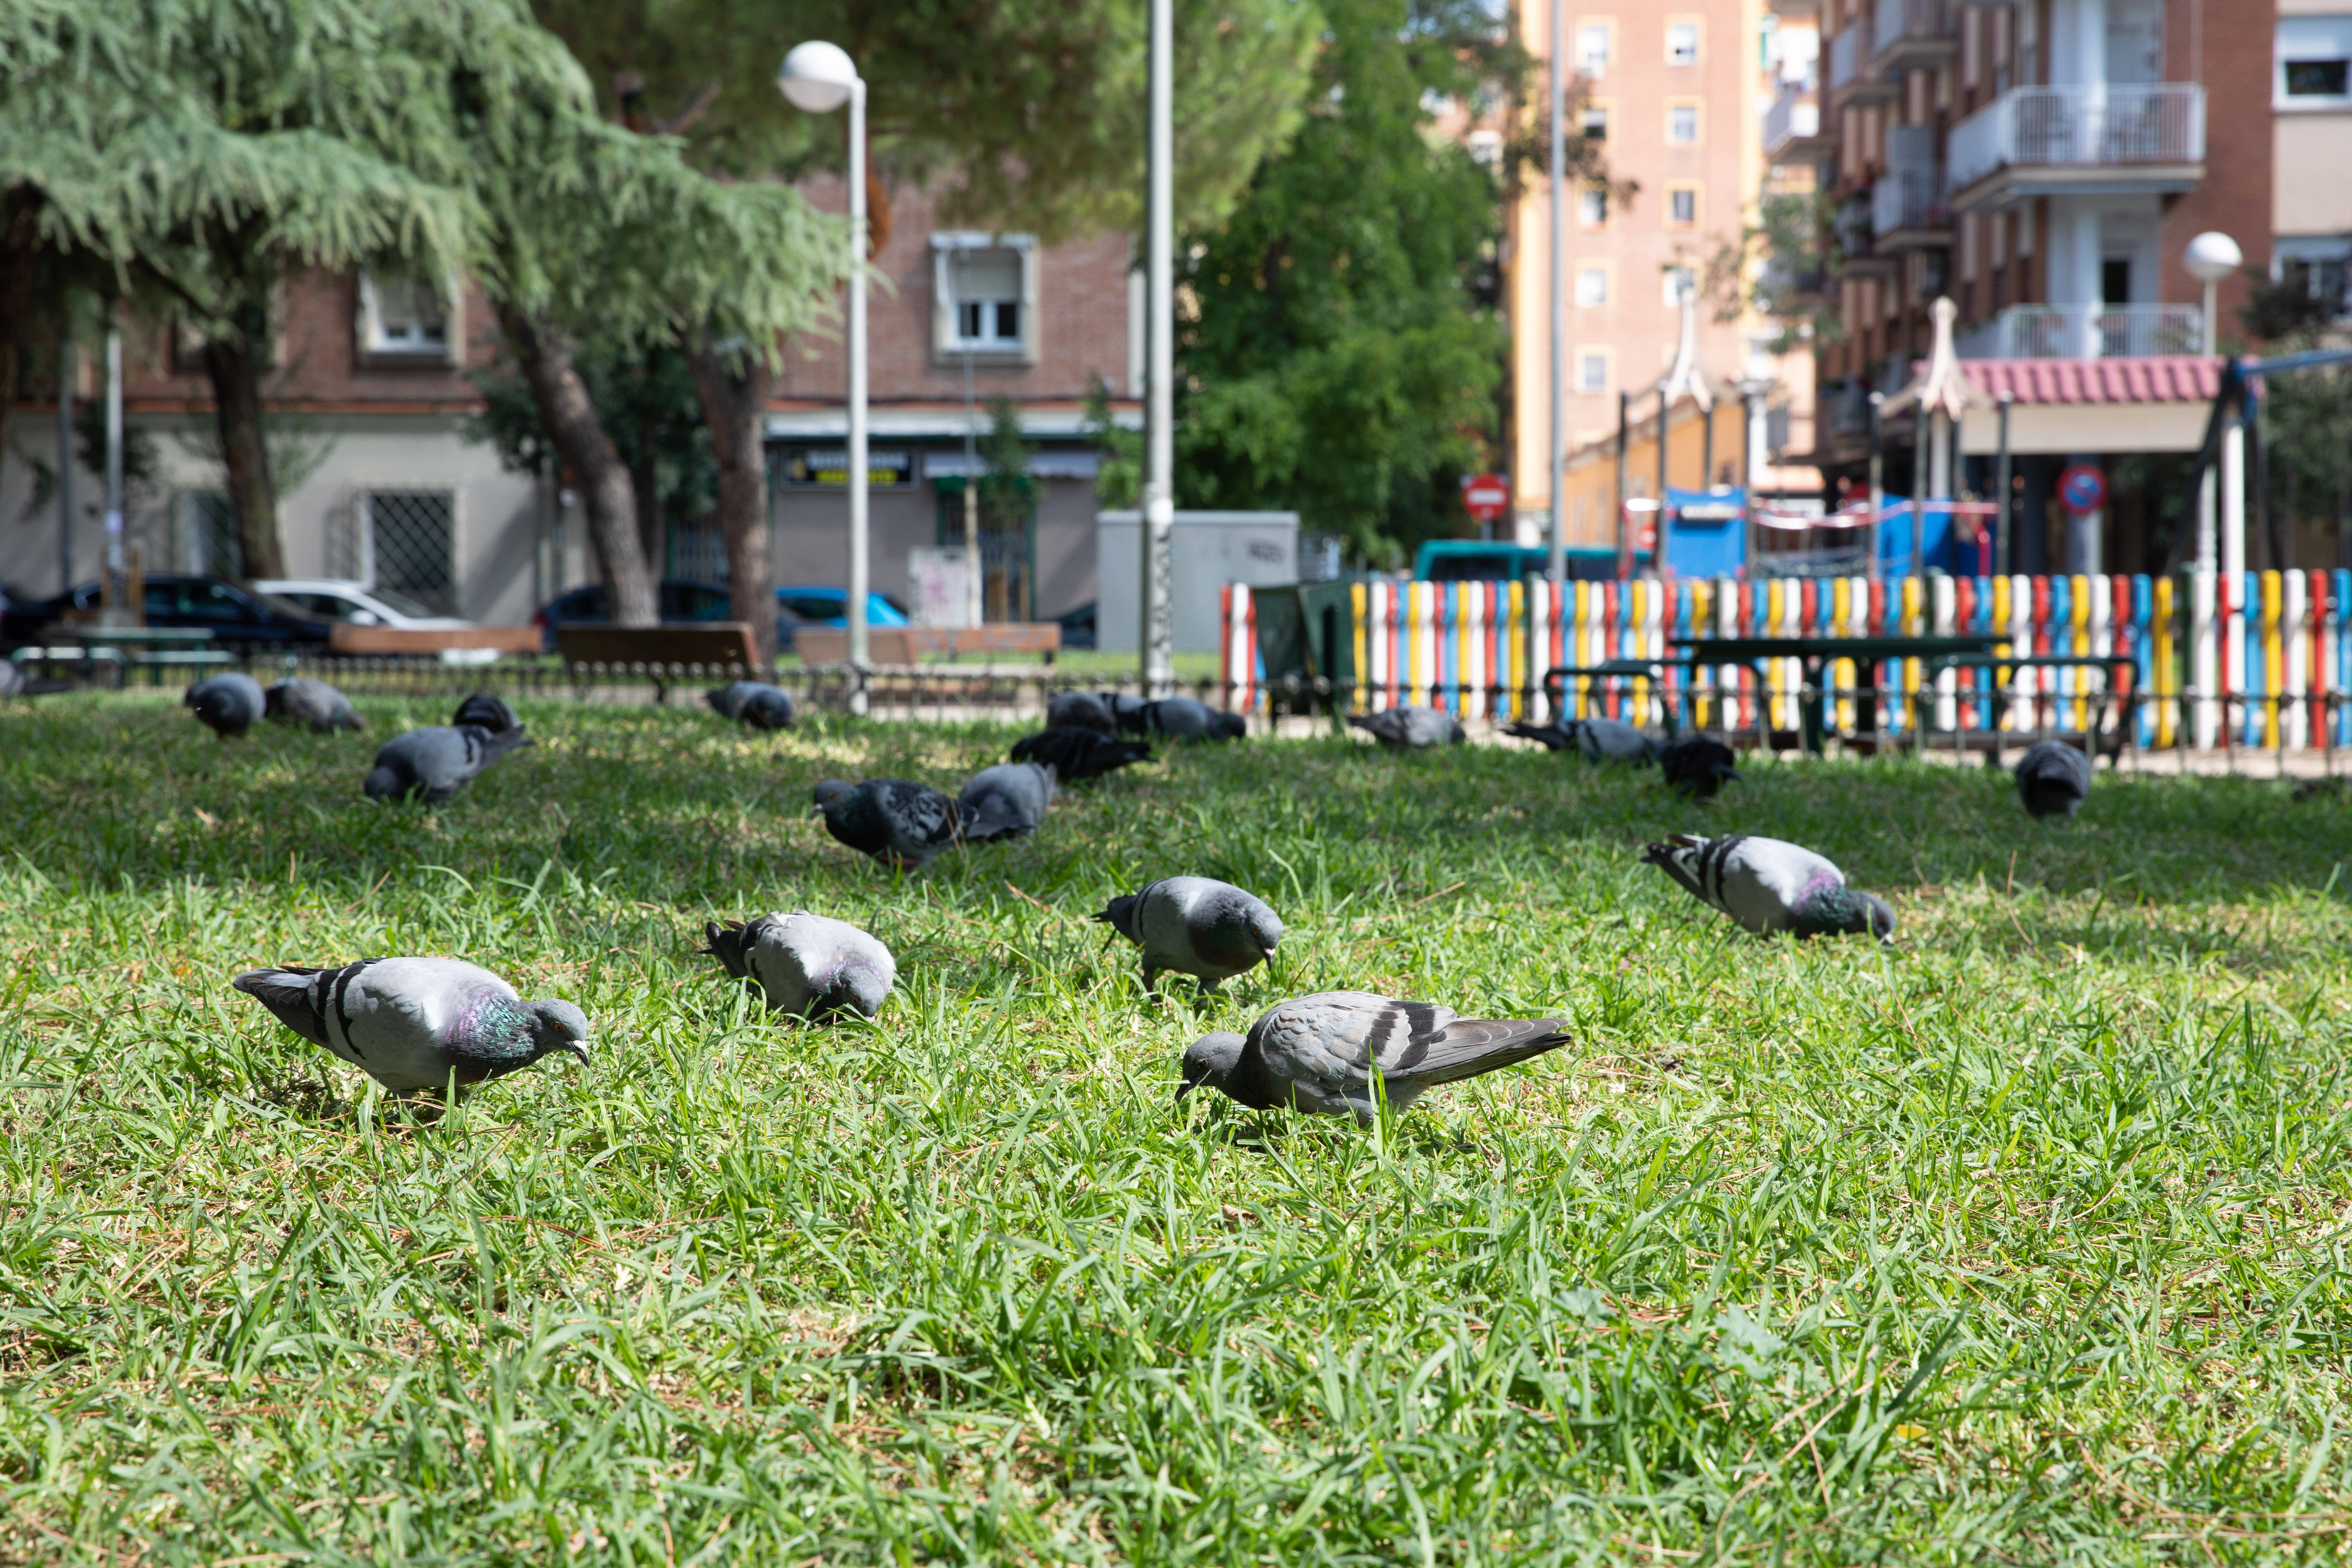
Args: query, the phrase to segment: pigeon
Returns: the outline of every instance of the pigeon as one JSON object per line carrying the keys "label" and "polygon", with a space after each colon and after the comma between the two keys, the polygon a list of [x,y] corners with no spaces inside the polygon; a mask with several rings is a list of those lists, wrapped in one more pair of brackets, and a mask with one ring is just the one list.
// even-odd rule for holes
{"label": "pigeon", "polygon": [[1400,1115],[1429,1087],[1478,1076],[1529,1058],[1568,1043],[1563,1019],[1465,1020],[1443,1005],[1345,991],[1317,994],[1283,1002],[1259,1016],[1245,1036],[1222,1031],[1202,1036],[1184,1052],[1178,1100],[1202,1084],[1215,1088],[1242,1105],[1261,1110],[1281,1106],[1319,1114],[1353,1114],[1362,1127],[1373,1123],[1381,1097]]}
{"label": "pigeon", "polygon": [[1896,921],[1892,909],[1878,896],[1850,888],[1842,871],[1825,858],[1792,843],[1745,834],[1709,838],[1676,834],[1666,842],[1648,845],[1643,861],[1658,866],[1694,896],[1759,935],[1789,931],[1801,938],[1838,933],[1868,933],[1891,942]]}
{"label": "pigeon", "polygon": [[394,1095],[466,1087],[514,1072],[555,1051],[569,1051],[585,1063],[590,1059],[586,1017],[572,1003],[554,999],[526,1002],[499,976],[468,963],[444,957],[368,958],[336,970],[285,966],[236,975],[233,986],[257,998],[288,1027],[362,1069]]}
{"label": "pigeon", "polygon": [[1705,735],[1688,734],[1666,744],[1659,754],[1664,776],[1668,786],[1684,789],[1699,801],[1715,798],[1726,780],[1738,781],[1741,776],[1735,769],[1736,755],[1728,745]]}
{"label": "pigeon", "polygon": [[1107,691],[1097,694],[1111,713],[1117,732],[1142,736],[1148,732],[1147,710],[1149,704],[1143,698],[1127,693]]}
{"label": "pigeon", "polygon": [[1213,992],[1222,982],[1244,973],[1271,957],[1284,935],[1284,924],[1265,903],[1242,889],[1209,878],[1181,876],[1153,881],[1136,894],[1114,898],[1096,918],[1141,947],[1146,988],[1152,988],[1160,971],[1171,970],[1195,977],[1203,992]]}
{"label": "pigeon", "polygon": [[756,730],[775,731],[789,727],[794,716],[791,695],[773,684],[748,681],[737,681],[705,694],[708,704],[723,718],[740,721]]}
{"label": "pigeon", "polygon": [[184,705],[194,710],[195,716],[223,740],[240,737],[265,714],[267,703],[261,686],[251,676],[233,671],[212,678],[189,687],[184,698]]}
{"label": "pigeon", "polygon": [[270,686],[264,694],[266,716],[270,720],[300,725],[317,733],[364,729],[365,721],[341,692],[329,683],[296,677]]}
{"label": "pigeon", "polygon": [[1041,763],[1054,767],[1058,781],[1071,785],[1101,776],[1130,763],[1150,760],[1152,751],[1147,742],[1117,740],[1091,730],[1075,727],[1050,728],[1018,742],[1011,751],[1011,761]]}
{"label": "pigeon", "polygon": [[958,802],[922,784],[877,778],[853,784],[838,780],[824,780],[814,786],[815,813],[824,817],[828,832],[839,842],[888,866],[918,870],[959,841],[981,842],[1021,831],[1006,819],[968,822]]}
{"label": "pigeon", "polygon": [[474,725],[420,728],[395,736],[380,748],[362,788],[371,800],[403,799],[420,795],[428,805],[446,801],[461,787],[512,751],[533,743],[520,725],[496,733]]}
{"label": "pigeon", "polygon": [[500,698],[489,693],[478,692],[468,696],[462,701],[450,721],[452,726],[473,726],[495,734],[521,728],[520,722],[510,708]]}
{"label": "pigeon", "polygon": [[850,1008],[869,1018],[876,1015],[895,984],[896,961],[887,947],[869,933],[845,922],[804,911],[761,915],[747,922],[706,923],[707,952],[719,959],[731,977],[754,981],[771,1009],[793,1015],[820,1017]]}
{"label": "pigeon", "polygon": [[1506,731],[1515,737],[1537,741],[1550,750],[1574,752],[1590,762],[1648,763],[1658,759],[1659,744],[1633,724],[1609,718],[1571,719],[1540,726],[1514,722]]}
{"label": "pigeon", "polygon": [[1055,771],[1051,765],[1034,763],[1007,763],[991,766],[974,774],[959,792],[959,802],[967,822],[981,827],[984,837],[1000,836],[986,832],[986,826],[999,823],[1010,824],[1013,833],[1028,833],[1039,826],[1058,790]]}
{"label": "pigeon", "polygon": [[1082,691],[1069,691],[1055,695],[1048,704],[1045,720],[1048,728],[1076,727],[1092,730],[1107,735],[1117,732],[1111,705],[1101,695]]}
{"label": "pigeon", "polygon": [[68,689],[68,682],[26,676],[21,668],[9,659],[0,657],[0,700],[44,695]]}
{"label": "pigeon", "polygon": [[1383,745],[1392,749],[1421,749],[1462,742],[1467,738],[1465,730],[1452,715],[1433,709],[1409,705],[1384,710],[1367,715],[1349,715],[1349,725],[1370,732]]}
{"label": "pigeon", "polygon": [[2021,800],[2028,814],[2037,818],[2058,815],[2073,817],[2085,800],[2092,785],[2093,771],[2089,758],[2081,751],[2057,740],[2043,740],[2028,748],[2014,772]]}
{"label": "pigeon", "polygon": [[1173,697],[1147,703],[1144,711],[1145,729],[1171,740],[1231,740],[1245,734],[1246,723],[1239,714],[1221,712],[1192,698]]}

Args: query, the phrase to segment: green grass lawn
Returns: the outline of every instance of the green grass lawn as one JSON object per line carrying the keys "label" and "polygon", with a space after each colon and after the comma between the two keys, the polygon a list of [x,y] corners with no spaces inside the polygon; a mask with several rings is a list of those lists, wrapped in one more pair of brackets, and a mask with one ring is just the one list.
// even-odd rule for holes
{"label": "green grass lawn", "polygon": [[[2334,1561],[2352,1550],[2346,1048],[2352,982],[2352,804],[2235,780],[2105,778],[2078,822],[2030,824],[2001,777],[1904,763],[1754,765],[1717,807],[1683,805],[1648,777],[1490,747],[1398,758],[1331,739],[1195,751],[1077,792],[1036,836],[897,879],[831,842],[805,808],[819,776],[957,778],[1003,753],[1009,730],[812,724],[777,740],[740,734],[701,711],[523,704],[539,742],[443,808],[376,810],[358,792],[374,739],[448,708],[367,699],[371,738],[266,733],[222,745],[163,700],[79,697],[0,710],[0,1562],[25,1563],[2249,1563]],[[1575,1044],[1520,1068],[1443,1089],[1381,1131],[1171,1098],[1182,1046],[1288,994],[1346,986],[1444,1002],[1469,1015],[1569,1016]],[[440,1121],[392,1102],[226,984],[245,966],[458,953],[587,1009],[598,1052],[489,1085]],[[1896,945],[1752,940],[1636,862],[1641,843],[1670,829],[1765,831],[1814,845],[1898,909]],[[704,919],[805,906],[866,924],[898,953],[901,988],[876,1025],[772,1023],[696,952]],[[1278,964],[1205,1003],[1144,996],[1131,952],[1087,920],[1110,893],[1180,870],[1229,878],[1268,898],[1290,926]]]}

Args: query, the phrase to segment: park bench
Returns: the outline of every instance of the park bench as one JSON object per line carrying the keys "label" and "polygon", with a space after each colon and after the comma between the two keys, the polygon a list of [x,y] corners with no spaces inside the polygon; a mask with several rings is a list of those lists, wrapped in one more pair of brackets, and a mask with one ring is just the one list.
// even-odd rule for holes
{"label": "park bench", "polygon": [[[1007,655],[1036,655],[1046,665],[1054,663],[1060,648],[1062,629],[1057,622],[1037,623],[992,623],[975,627],[868,626],[868,658],[877,668],[908,668],[919,665],[926,656],[943,655],[955,659],[975,655],[992,661]],[[794,650],[810,667],[845,663],[848,658],[848,634],[845,627],[803,626],[795,632]]]}
{"label": "park bench", "polygon": [[667,703],[669,685],[682,681],[756,679],[761,677],[751,626],[741,622],[671,623],[651,627],[619,627],[605,626],[558,626],[559,655],[584,697],[587,686],[597,675],[639,675],[655,685],[656,702]]}

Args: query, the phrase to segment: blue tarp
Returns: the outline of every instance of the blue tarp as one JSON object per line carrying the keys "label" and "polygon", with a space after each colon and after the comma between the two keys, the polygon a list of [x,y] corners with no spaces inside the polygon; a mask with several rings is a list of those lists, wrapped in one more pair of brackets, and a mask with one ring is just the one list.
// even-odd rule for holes
{"label": "blue tarp", "polygon": [[1666,497],[1669,512],[1665,539],[1665,568],[1683,577],[1738,576],[1746,563],[1745,489],[1691,490],[1668,488]]}
{"label": "blue tarp", "polygon": [[[1953,525],[1954,518],[1944,501],[1927,502],[1924,567],[1957,575],[1976,575],[1990,568],[1979,546],[1957,537]],[[1883,576],[1908,575],[1912,563],[1913,532],[1917,514],[1907,497],[1886,496],[1885,511],[1879,532],[1878,550]]]}

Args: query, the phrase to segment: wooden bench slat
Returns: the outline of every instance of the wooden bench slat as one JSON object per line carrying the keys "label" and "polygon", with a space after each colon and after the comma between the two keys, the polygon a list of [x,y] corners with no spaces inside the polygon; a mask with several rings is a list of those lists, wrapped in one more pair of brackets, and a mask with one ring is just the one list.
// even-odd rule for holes
{"label": "wooden bench slat", "polygon": [[734,664],[751,671],[757,668],[751,626],[741,622],[669,623],[653,627],[617,627],[606,626],[559,626],[557,632],[560,654],[564,663],[699,665],[719,669]]}

